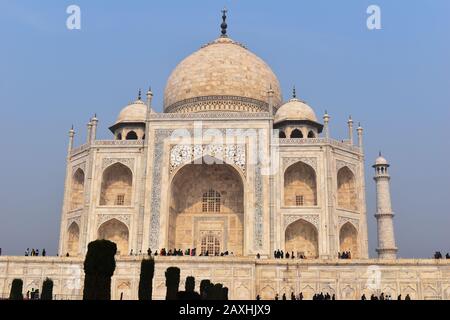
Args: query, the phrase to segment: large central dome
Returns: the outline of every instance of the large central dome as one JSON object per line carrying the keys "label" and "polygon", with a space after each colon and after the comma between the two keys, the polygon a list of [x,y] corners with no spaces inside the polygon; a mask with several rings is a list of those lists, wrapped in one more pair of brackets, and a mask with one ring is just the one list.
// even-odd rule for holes
{"label": "large central dome", "polygon": [[177,66],[168,79],[164,95],[164,112],[205,112],[216,111],[239,112],[268,112],[268,91],[271,86],[274,91],[274,104],[276,108],[282,103],[282,98],[279,81],[269,66],[260,58],[238,43],[225,36],[218,39],[204,46],[199,50],[186,58]]}

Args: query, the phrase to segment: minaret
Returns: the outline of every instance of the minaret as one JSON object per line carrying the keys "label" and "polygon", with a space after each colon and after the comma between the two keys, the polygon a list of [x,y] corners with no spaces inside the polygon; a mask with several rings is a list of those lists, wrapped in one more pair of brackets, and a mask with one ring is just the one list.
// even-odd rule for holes
{"label": "minaret", "polygon": [[151,87],[150,87],[147,92],[146,97],[147,95],[147,104],[148,110],[150,113],[152,109],[152,105],[153,93],[151,89]]}
{"label": "minaret", "polygon": [[69,136],[68,153],[68,157],[69,157],[71,152],[73,148],[74,139],[75,133],[73,125],[72,125],[71,129],[69,131]]}
{"label": "minaret", "polygon": [[97,133],[97,129],[98,121],[96,113],[93,118],[91,120],[92,126],[91,139],[91,143],[95,141],[96,139]]}
{"label": "minaret", "polygon": [[325,113],[323,117],[324,123],[324,128],[325,138],[327,138],[327,140],[330,136],[329,131],[329,123],[330,117],[326,110]]}
{"label": "minaret", "polygon": [[87,125],[87,139],[86,139],[88,144],[92,143],[91,142],[92,135],[91,137],[92,131],[92,120],[90,120]]}
{"label": "minaret", "polygon": [[349,141],[350,145],[353,145],[353,121],[351,116],[350,116],[347,123],[348,123],[349,137]]}
{"label": "minaret", "polygon": [[358,145],[361,151],[363,151],[363,129],[360,123],[359,122],[357,130],[358,140]]}
{"label": "minaret", "polygon": [[376,181],[377,211],[375,215],[377,222],[378,246],[377,250],[379,259],[396,259],[398,250],[395,243],[393,220],[394,214],[391,207],[390,186],[390,176],[388,172],[389,165],[386,159],[382,157],[380,152],[379,156],[376,160],[373,166],[375,173],[374,180]]}
{"label": "minaret", "polygon": [[271,86],[270,84],[269,89],[267,93],[268,95],[268,101],[269,113],[270,117],[273,117],[274,115],[273,101],[274,91],[272,88],[272,84]]}

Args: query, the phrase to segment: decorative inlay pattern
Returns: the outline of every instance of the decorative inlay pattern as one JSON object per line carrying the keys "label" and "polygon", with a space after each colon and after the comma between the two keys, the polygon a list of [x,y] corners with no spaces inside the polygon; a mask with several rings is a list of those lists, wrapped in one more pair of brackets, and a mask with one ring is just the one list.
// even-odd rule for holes
{"label": "decorative inlay pattern", "polygon": [[97,218],[97,228],[101,226],[104,223],[110,220],[115,219],[123,223],[128,227],[130,227],[130,219],[131,219],[130,215],[120,214],[122,215],[108,214],[99,214]]}
{"label": "decorative inlay pattern", "polygon": [[164,144],[164,139],[168,138],[172,134],[172,130],[168,129],[159,129],[155,131],[153,162],[152,180],[151,205],[151,214],[150,237],[150,247],[154,249],[159,249],[159,230],[160,220],[161,198],[161,187],[163,158]]}
{"label": "decorative inlay pattern", "polygon": [[[263,248],[263,200],[264,202],[263,195],[263,178],[261,172],[261,163],[259,157],[255,165],[255,209],[254,233],[254,237],[255,249],[258,250]],[[255,146],[257,151],[260,152],[259,147],[260,149],[259,139],[258,139]]]}
{"label": "decorative inlay pattern", "polygon": [[354,225],[354,226],[358,231],[359,229],[359,220],[357,219],[346,217],[339,216],[338,219],[339,230],[345,223],[349,222]]}
{"label": "decorative inlay pattern", "polygon": [[261,112],[268,111],[268,104],[265,102],[250,98],[235,96],[225,96],[205,96],[186,99],[175,103],[165,109],[165,112],[172,113],[181,112],[181,113],[209,111],[224,111],[247,112]]}
{"label": "decorative inlay pattern", "polygon": [[238,119],[247,118],[266,119],[270,117],[269,112],[210,112],[208,113],[204,112],[200,112],[196,113],[152,113],[148,116],[151,120],[155,120],[162,119],[160,120],[169,119]]}
{"label": "decorative inlay pattern", "polygon": [[170,157],[170,173],[173,173],[177,167],[193,162],[195,159],[199,159],[205,156],[210,156],[223,161],[226,163],[236,165],[245,175],[246,171],[246,154],[245,145],[175,145],[171,146]]}
{"label": "decorative inlay pattern", "polygon": [[312,224],[316,227],[317,230],[319,230],[320,225],[320,219],[318,215],[285,215],[284,218],[284,229],[286,229],[290,224],[299,220],[304,220]]}
{"label": "decorative inlay pattern", "polygon": [[310,166],[316,171],[317,171],[317,158],[315,157],[285,157],[287,158],[283,158],[283,165],[284,171],[290,166],[295,163],[300,162],[302,162]]}
{"label": "decorative inlay pattern", "polygon": [[104,158],[102,164],[102,170],[103,170],[111,165],[115,163],[120,163],[126,166],[132,171],[134,171],[134,158]]}

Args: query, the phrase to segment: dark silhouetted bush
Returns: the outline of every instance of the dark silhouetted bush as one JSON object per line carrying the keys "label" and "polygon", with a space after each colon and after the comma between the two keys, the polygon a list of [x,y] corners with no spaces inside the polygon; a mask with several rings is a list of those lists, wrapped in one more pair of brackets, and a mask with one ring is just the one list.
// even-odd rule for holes
{"label": "dark silhouetted bush", "polygon": [[51,279],[47,278],[46,278],[43,283],[41,296],[41,300],[52,300],[53,296],[53,282]]}
{"label": "dark silhouetted bush", "polygon": [[117,247],[115,243],[107,240],[96,240],[88,244],[88,251],[84,263],[85,278],[84,283],[83,300],[111,300],[111,278],[114,272],[116,265],[114,257],[117,251]]}
{"label": "dark silhouetted bush", "polygon": [[138,296],[139,300],[152,300],[152,283],[154,275],[154,269],[155,263],[154,259],[143,259],[141,263],[141,267],[139,287]]}
{"label": "dark silhouetted bush", "polygon": [[195,300],[200,300],[200,295],[196,292],[195,291],[195,278],[191,276],[186,277],[185,286],[185,291],[179,292],[178,295],[178,300],[186,300],[190,301]]}
{"label": "dark silhouetted bush", "polygon": [[12,283],[9,299],[12,300],[23,300],[23,296],[22,292],[23,288],[23,281],[20,279],[14,279]]}
{"label": "dark silhouetted bush", "polygon": [[166,300],[177,300],[179,286],[180,278],[180,269],[176,267],[170,267],[165,271],[166,283],[167,292],[166,295]]}

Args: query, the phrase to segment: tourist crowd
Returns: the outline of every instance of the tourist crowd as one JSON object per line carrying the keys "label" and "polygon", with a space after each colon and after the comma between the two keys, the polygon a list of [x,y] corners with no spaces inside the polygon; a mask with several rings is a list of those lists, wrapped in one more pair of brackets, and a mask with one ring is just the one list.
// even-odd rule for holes
{"label": "tourist crowd", "polygon": [[299,252],[298,251],[295,255],[294,251],[291,251],[291,253],[287,252],[286,253],[282,250],[278,249],[274,251],[274,255],[273,255],[275,259],[306,259],[306,257],[303,253]]}
{"label": "tourist crowd", "polygon": [[338,252],[338,258],[341,259],[351,259],[351,252],[349,251],[343,251],[345,252],[340,253],[342,252]]}
{"label": "tourist crowd", "polygon": [[[320,294],[314,294],[312,298],[312,300],[336,300],[335,294],[331,295],[329,293],[325,293],[325,295],[322,291]],[[302,292],[300,292],[297,296],[293,291],[290,296],[290,300],[304,300],[304,296]],[[274,300],[288,300],[286,293],[282,293],[281,299],[278,293],[276,293],[274,299]],[[256,295],[256,300],[261,300],[261,299],[260,295]]]}
{"label": "tourist crowd", "polygon": [[[443,256],[441,252],[440,251],[436,251],[434,255],[434,258],[437,259],[443,259]],[[446,259],[450,259],[450,254],[448,253],[446,253],[445,257]]]}
{"label": "tourist crowd", "polygon": [[[379,296],[377,296],[374,294],[373,293],[370,297],[370,300],[393,300],[391,295],[386,295],[382,292]],[[404,300],[411,300],[411,298],[409,294],[407,294]],[[367,298],[364,293],[361,297],[361,300],[367,300]],[[401,294],[397,296],[397,300],[402,300],[402,296]]]}
{"label": "tourist crowd", "polygon": [[33,287],[31,291],[32,292],[28,291],[27,292],[24,298],[26,300],[39,300],[40,298],[40,296],[39,289],[36,289],[36,291]]}
{"label": "tourist crowd", "polygon": [[[40,254],[40,253],[39,249],[34,249],[34,248],[30,250],[28,247],[25,252],[25,256],[39,256]],[[45,248],[44,248],[41,253],[44,258],[46,256],[46,252]]]}
{"label": "tourist crowd", "polygon": [[[195,248],[190,248],[183,251],[184,250],[178,249],[173,249],[166,250],[166,248],[163,248],[159,250],[155,250],[154,252],[149,248],[147,251],[147,255],[150,256],[218,256],[222,257],[227,256],[234,256],[234,253],[232,252],[227,251],[223,252],[211,253],[209,251],[201,252],[201,253],[197,255],[197,249]],[[135,256],[142,255],[142,250],[137,253],[132,250],[130,252],[130,256]]]}

